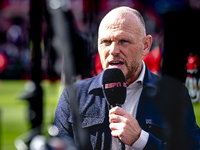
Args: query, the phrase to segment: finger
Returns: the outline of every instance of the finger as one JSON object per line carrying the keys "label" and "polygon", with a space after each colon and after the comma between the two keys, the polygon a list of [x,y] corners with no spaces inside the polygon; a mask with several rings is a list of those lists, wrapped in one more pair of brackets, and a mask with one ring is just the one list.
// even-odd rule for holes
{"label": "finger", "polygon": [[110,123],[109,127],[111,128],[109,129],[118,130],[120,129],[120,130],[123,129],[124,129],[125,125],[126,124],[119,122],[121,123]]}
{"label": "finger", "polygon": [[113,130],[112,132],[111,130],[111,135],[116,138],[118,138],[118,130]]}
{"label": "finger", "polygon": [[118,128],[117,123],[110,123],[110,125],[109,126],[112,131],[114,130],[118,130]]}
{"label": "finger", "polygon": [[112,136],[117,138],[117,137],[121,139],[122,139],[123,135],[123,130],[119,129],[116,129],[114,124],[113,126],[114,126],[113,128],[111,124],[111,134]]}
{"label": "finger", "polygon": [[109,117],[109,122],[112,123],[117,123],[122,122],[124,118],[123,117],[123,116],[118,115],[114,114],[110,114]]}
{"label": "finger", "polygon": [[111,123],[115,123],[117,119],[117,116],[114,114],[110,114],[109,117],[109,122]]}
{"label": "finger", "polygon": [[115,114],[123,116],[125,113],[126,115],[126,111],[121,108],[117,106],[115,108],[114,106],[111,110],[110,108],[109,114]]}

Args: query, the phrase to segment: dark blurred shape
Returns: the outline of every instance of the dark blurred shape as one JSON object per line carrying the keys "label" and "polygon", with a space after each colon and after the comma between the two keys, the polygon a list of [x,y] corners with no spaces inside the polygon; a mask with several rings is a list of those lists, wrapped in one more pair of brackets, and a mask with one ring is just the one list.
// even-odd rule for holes
{"label": "dark blurred shape", "polygon": [[[170,132],[165,135],[162,136],[166,138],[167,138],[168,144],[167,150],[171,150],[186,149],[188,148],[184,147],[189,140],[191,142],[189,143],[194,143],[199,142],[194,138],[198,138],[194,136],[194,137],[189,134],[190,127],[194,129],[193,132],[199,132],[198,125],[193,121],[191,120],[195,120],[194,111],[193,113],[192,105],[188,94],[183,94],[187,91],[186,87],[184,87],[182,82],[178,79],[171,77],[167,76],[163,76],[159,84],[159,89],[156,96],[156,104],[161,111],[160,115],[164,115],[167,116],[167,120],[163,120],[163,125],[165,125],[169,126],[169,131]],[[185,120],[189,120],[186,123]],[[199,137],[199,134],[195,135]]]}
{"label": "dark blurred shape", "polygon": [[200,12],[196,10],[193,10],[189,8],[188,8],[183,11],[171,12],[170,12],[163,14],[164,24],[164,46],[163,63],[162,74],[174,77],[180,80],[184,83],[185,79],[185,65],[187,62],[188,53],[193,52],[199,54],[200,52],[199,45],[198,47],[199,40],[198,36],[200,35]]}
{"label": "dark blurred shape", "polygon": [[35,136],[42,133],[41,132],[42,126],[41,128],[43,117],[43,91],[41,85],[33,81],[30,81],[26,83],[25,88],[22,92],[20,96],[21,99],[26,100],[29,102],[29,108],[28,112],[29,120],[31,124],[31,129],[33,129],[29,138],[28,142]]}
{"label": "dark blurred shape", "polygon": [[[54,10],[53,11],[54,7],[56,8],[57,3],[53,2],[53,0],[48,3],[52,3],[51,4],[47,9],[46,16],[48,24],[49,23],[51,35],[50,36],[51,50],[50,52],[55,55],[54,56],[52,64],[54,67],[54,69],[58,75],[60,75],[63,69],[62,64],[63,59],[65,59],[65,56],[62,49],[73,49],[70,53],[71,59],[73,59],[74,65],[74,71],[73,76],[79,74],[83,76],[83,78],[86,77],[91,77],[90,72],[90,62],[91,58],[90,57],[90,53],[88,52],[89,46],[89,42],[88,37],[77,29],[74,22],[74,18],[72,12],[68,10],[62,11],[63,19],[63,24],[66,31],[61,31],[61,29],[59,29],[60,24],[59,24],[55,21],[54,25],[50,22],[54,19],[52,19],[52,16],[56,14],[56,9]],[[62,32],[70,37],[69,41],[70,45],[64,41],[64,39],[61,40],[63,41],[58,41],[57,42],[58,38],[62,38],[64,37],[59,37],[61,32]],[[59,28],[55,30],[55,24]],[[49,11],[49,8],[51,8],[52,12]],[[63,10],[66,9],[63,5]]]}
{"label": "dark blurred shape", "polygon": [[[56,52],[58,56],[57,61],[55,65],[55,68],[58,73],[64,72],[65,77],[65,83],[70,87],[69,90],[69,96],[73,119],[75,123],[75,128],[77,132],[78,141],[78,146],[77,144],[78,149],[83,150],[87,150],[89,145],[89,135],[88,135],[86,130],[82,129],[81,124],[81,119],[80,115],[77,110],[78,110],[78,106],[75,99],[76,95],[73,85],[72,78],[77,72],[77,68],[78,68],[76,61],[76,59],[74,51],[78,51],[78,59],[80,59],[84,56],[81,56],[83,50],[83,45],[81,45],[80,41],[77,41],[74,31],[73,21],[71,13],[66,7],[62,7],[65,5],[64,1],[51,0],[47,0],[47,9],[49,13],[49,16],[53,32],[52,43],[52,45],[56,51]],[[80,63],[85,63],[77,59],[78,64],[82,67]],[[75,45],[79,45],[79,43],[81,47],[75,47],[81,49],[74,49]],[[80,73],[82,69],[80,67],[79,69]]]}
{"label": "dark blurred shape", "polygon": [[42,10],[41,12],[42,6],[42,0],[37,1],[33,0],[31,0],[30,5],[30,32],[31,30],[30,37],[30,42],[32,55],[31,60],[31,81],[26,84],[25,89],[22,94],[20,98],[29,102],[29,122],[30,120],[32,131],[31,129],[31,134],[27,141],[30,142],[35,135],[41,134],[41,128],[43,117],[43,90],[41,86],[40,85],[41,79],[42,81],[41,61],[41,20]]}
{"label": "dark blurred shape", "polygon": [[88,71],[89,69],[90,60],[89,57],[88,48],[89,42],[85,34],[82,33],[75,28],[74,19],[72,14],[71,11],[67,11],[66,13],[65,11],[65,16],[66,20],[68,20],[69,29],[66,34],[70,34],[71,35],[70,39],[71,38],[72,51],[73,53],[72,57],[74,57],[74,62],[75,72],[76,74],[80,74],[84,76],[85,71]]}

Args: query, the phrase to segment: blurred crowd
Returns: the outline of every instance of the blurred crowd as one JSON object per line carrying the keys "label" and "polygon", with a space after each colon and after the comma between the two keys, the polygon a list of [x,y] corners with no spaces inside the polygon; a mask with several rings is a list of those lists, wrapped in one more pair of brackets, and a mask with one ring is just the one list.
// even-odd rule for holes
{"label": "blurred crowd", "polygon": [[[16,14],[9,16],[5,16],[8,14],[2,14],[1,12],[0,27],[0,55],[1,53],[0,62],[0,76],[1,78],[12,79],[26,78],[27,73],[29,72],[30,66],[29,67],[30,61],[30,53],[27,30],[26,29],[26,21],[21,16],[17,16]],[[6,18],[9,17],[11,18]]]}
{"label": "blurred crowd", "polygon": [[[151,51],[147,56],[143,58],[150,70],[156,74],[160,74],[163,54],[164,37],[162,13],[170,12],[182,10],[189,6],[193,9],[198,10],[200,9],[200,2],[193,0],[138,0],[60,0],[48,0],[50,1],[41,0],[42,10],[42,39],[41,43],[42,65],[42,78],[54,80],[60,78],[60,76],[55,70],[54,64],[57,58],[57,51],[51,47],[51,39],[53,34],[51,28],[51,23],[49,22],[48,13],[46,9],[47,2],[54,7],[55,2],[59,1],[63,3],[63,8],[67,9],[71,14],[74,28],[76,35],[72,38],[77,43],[74,52],[75,59],[76,75],[81,75],[81,78],[85,78],[97,75],[102,71],[97,48],[97,31],[99,23],[103,16],[110,10],[115,7],[124,5],[135,8],[140,11],[144,18],[146,23],[147,33],[153,35],[153,45]],[[0,79],[29,79],[31,71],[30,72],[31,56],[31,48],[32,44],[30,40],[30,0],[2,0],[0,3]]]}

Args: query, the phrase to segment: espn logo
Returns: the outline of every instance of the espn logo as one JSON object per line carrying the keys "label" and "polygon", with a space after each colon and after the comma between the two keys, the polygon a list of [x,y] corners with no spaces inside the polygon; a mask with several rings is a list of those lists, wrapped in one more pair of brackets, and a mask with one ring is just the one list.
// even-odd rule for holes
{"label": "espn logo", "polygon": [[105,84],[105,89],[107,89],[117,87],[123,87],[121,86],[126,87],[127,87],[127,86],[125,82],[121,83],[122,82],[118,82],[114,83],[111,83]]}

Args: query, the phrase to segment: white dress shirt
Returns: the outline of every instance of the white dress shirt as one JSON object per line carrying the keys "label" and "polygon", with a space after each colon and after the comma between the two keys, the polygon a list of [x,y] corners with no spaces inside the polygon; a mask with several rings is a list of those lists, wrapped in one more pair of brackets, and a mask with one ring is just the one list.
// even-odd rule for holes
{"label": "white dress shirt", "polygon": [[[138,106],[139,100],[143,87],[143,83],[145,72],[145,64],[146,63],[142,62],[143,63],[142,70],[137,80],[131,84],[127,87],[127,94],[125,102],[122,106],[123,109],[129,113],[132,114],[133,117],[136,117],[137,108]],[[149,136],[149,134],[145,131],[143,129],[138,140],[131,146],[125,145],[126,148],[124,149],[129,150],[142,150],[145,146],[148,140]],[[119,150],[119,142],[118,138],[116,138],[112,137],[112,150]]]}

